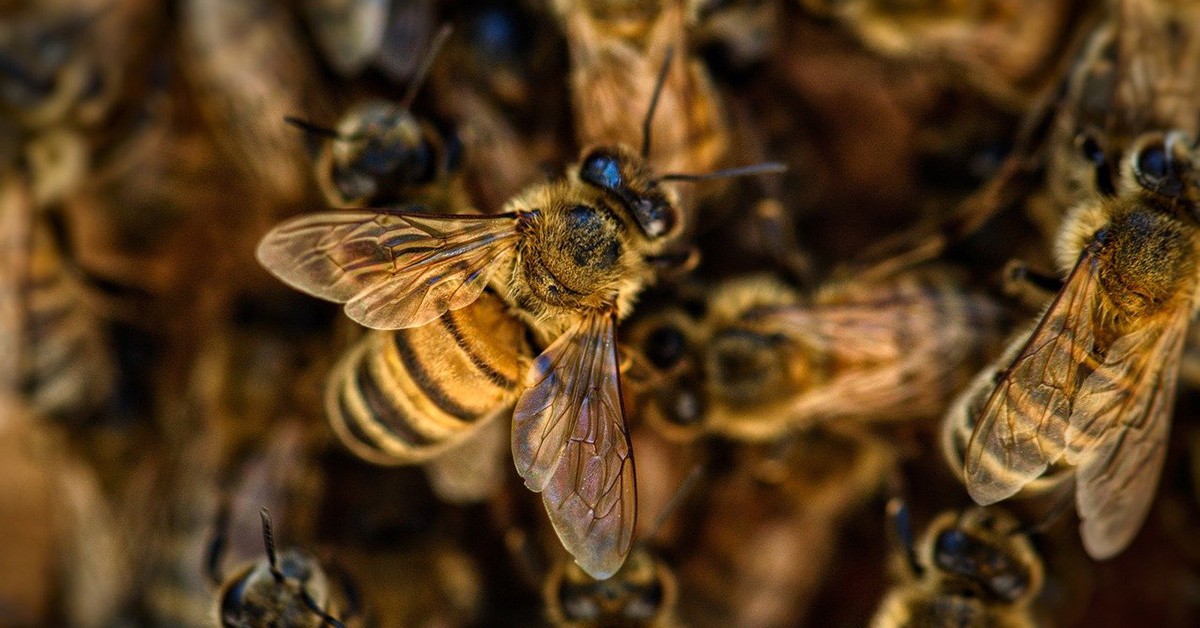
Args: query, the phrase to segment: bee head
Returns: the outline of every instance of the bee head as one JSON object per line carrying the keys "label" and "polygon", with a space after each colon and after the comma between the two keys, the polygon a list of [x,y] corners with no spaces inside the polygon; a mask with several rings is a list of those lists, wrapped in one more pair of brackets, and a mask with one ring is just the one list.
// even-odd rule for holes
{"label": "bee head", "polygon": [[1017,531],[1017,521],[1002,510],[973,509],[958,517],[945,517],[931,527],[930,561],[937,571],[970,584],[972,589],[989,598],[1005,603],[1015,603],[1032,598],[1040,588],[1041,564],[1036,558],[1028,539]]}
{"label": "bee head", "polygon": [[670,572],[643,549],[638,548],[633,551],[619,571],[607,580],[594,580],[573,562],[565,566],[559,577],[552,579],[548,592],[566,622],[620,621],[625,622],[653,622],[674,602],[674,582]]}
{"label": "bee head", "polygon": [[411,112],[392,103],[377,100],[367,102],[353,108],[344,115],[337,125],[336,136],[329,141],[336,184],[351,198],[360,193],[359,187],[369,187],[374,194],[391,183],[402,185],[423,182],[436,177],[437,169],[423,126]]}
{"label": "bee head", "polygon": [[250,565],[229,580],[222,590],[219,597],[221,624],[226,626],[264,625],[319,626],[323,619],[313,612],[303,598],[306,594],[319,605],[324,603],[323,597],[313,593],[324,589],[324,574],[318,569],[314,569],[315,562],[311,557],[293,550],[279,552],[276,572],[265,557]]}
{"label": "bee head", "polygon": [[624,146],[595,147],[585,152],[579,166],[578,176],[582,182],[598,188],[608,195],[624,209],[648,239],[658,240],[672,234],[680,223],[679,212],[659,183],[645,160]]}

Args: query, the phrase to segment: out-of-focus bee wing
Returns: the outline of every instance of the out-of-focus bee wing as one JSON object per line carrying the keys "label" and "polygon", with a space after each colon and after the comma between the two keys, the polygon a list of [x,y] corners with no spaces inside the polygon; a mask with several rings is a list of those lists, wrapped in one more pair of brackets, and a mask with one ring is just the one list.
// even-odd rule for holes
{"label": "out-of-focus bee wing", "polygon": [[290,286],[323,299],[346,303],[345,312],[355,321],[374,330],[419,327],[476,300],[486,285],[492,262],[515,243],[516,223],[514,215],[478,216],[432,216],[399,212],[363,211],[339,211],[298,217],[275,227],[259,243],[257,254],[262,265]]}
{"label": "out-of-focus bee wing", "polygon": [[500,415],[508,415],[511,411],[509,406],[505,406],[492,415],[480,419],[484,424],[474,433],[426,463],[424,468],[434,492],[444,501],[459,504],[474,503],[484,501],[494,492],[505,477],[505,443],[509,434],[508,422],[500,419]]}
{"label": "out-of-focus bee wing", "polygon": [[1070,417],[1070,425],[1066,432],[1066,461],[1077,466],[1077,503],[1084,546],[1093,558],[1104,559],[1119,553],[1130,543],[1147,515],[1163,465],[1174,402],[1176,384],[1188,327],[1190,299],[1181,299],[1166,328],[1154,326],[1141,329],[1117,339],[1106,354],[1104,363],[1082,383]]}
{"label": "out-of-focus bee wing", "polygon": [[1090,352],[1094,341],[1093,312],[1097,306],[1099,261],[1090,248],[1083,253],[1064,285],[1011,365],[1000,374],[995,388],[984,405],[967,450],[964,472],[968,491],[977,504],[987,505],[1010,497],[1039,476],[1064,453],[1066,432],[1074,401],[1082,379],[1081,370],[1096,363]]}
{"label": "out-of-focus bee wing", "polygon": [[519,473],[532,491],[542,492],[548,515],[565,548],[571,553],[582,568],[594,578],[603,579],[617,572],[629,551],[636,517],[635,473],[630,440],[626,431],[615,339],[615,321],[609,316],[592,314],[549,346],[536,360],[526,380],[527,389],[514,408],[513,457]]}
{"label": "out-of-focus bee wing", "polygon": [[363,70],[377,52],[382,42],[387,24],[388,0],[360,0],[350,1],[304,0],[301,4],[317,42],[326,59],[340,75],[350,76]]}

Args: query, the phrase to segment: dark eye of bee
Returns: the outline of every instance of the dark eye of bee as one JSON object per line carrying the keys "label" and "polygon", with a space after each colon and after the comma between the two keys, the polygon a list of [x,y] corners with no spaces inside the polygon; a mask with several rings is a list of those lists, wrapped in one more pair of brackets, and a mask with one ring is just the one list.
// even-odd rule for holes
{"label": "dark eye of bee", "polygon": [[604,189],[617,189],[623,185],[620,172],[619,164],[616,157],[606,153],[599,152],[591,154],[585,159],[581,168],[580,177],[583,181]]}
{"label": "dark eye of bee", "polygon": [[647,358],[657,367],[661,369],[668,369],[679,363],[683,359],[686,346],[686,340],[683,334],[678,328],[671,326],[664,326],[656,329],[649,334],[645,342],[644,351]]}
{"label": "dark eye of bee", "polygon": [[1163,146],[1159,143],[1144,148],[1137,156],[1137,170],[1139,175],[1154,180],[1160,180],[1166,178],[1169,173],[1169,161]]}

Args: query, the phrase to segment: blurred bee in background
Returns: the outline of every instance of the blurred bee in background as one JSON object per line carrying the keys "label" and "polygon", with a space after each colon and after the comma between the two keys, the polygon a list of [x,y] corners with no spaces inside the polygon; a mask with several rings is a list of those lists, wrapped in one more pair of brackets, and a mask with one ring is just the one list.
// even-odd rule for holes
{"label": "blurred bee in background", "polygon": [[[498,387],[521,391],[515,403],[512,442],[514,460],[529,489],[542,493],[551,520],[564,545],[590,575],[606,578],[619,568],[630,548],[636,509],[632,452],[625,425],[615,324],[630,312],[634,297],[654,276],[656,260],[665,252],[682,221],[671,194],[659,182],[781,171],[779,164],[766,164],[704,175],[655,175],[645,160],[650,146],[646,135],[640,155],[621,145],[588,148],[562,179],[530,186],[507,203],[502,214],[435,216],[399,211],[345,211],[299,217],[281,224],[265,236],[257,249],[260,263],[287,284],[320,298],[345,303],[347,316],[366,327],[429,332],[461,346],[455,336],[457,311],[481,302],[478,314],[507,308],[544,349],[520,385],[514,379],[488,370],[468,350],[449,353],[470,363],[463,375],[482,373]],[[427,430],[437,424],[429,418],[444,416],[463,424],[480,425],[481,408],[463,405],[446,393],[441,377],[449,371],[428,372],[410,356],[406,344],[392,344],[419,388],[402,397],[385,398],[377,386],[358,386],[364,408],[375,407],[353,438],[374,449],[405,452],[413,441],[421,446],[430,442],[396,409],[410,404],[439,412],[422,412]],[[655,96],[646,115],[648,129],[654,113]]]}
{"label": "blurred bee in background", "polygon": [[838,558],[838,542],[851,516],[879,493],[897,461],[893,445],[852,426],[823,425],[799,432],[770,445],[742,445],[733,450],[729,470],[708,484],[692,510],[681,517],[689,526],[680,535],[678,576],[680,589],[679,614],[685,625],[706,626],[743,625],[803,625],[811,605]]}
{"label": "blurred bee in background", "polygon": [[685,309],[671,309],[639,319],[630,327],[630,341],[667,380],[646,396],[646,418],[670,437],[688,439],[710,432],[741,440],[770,440],[821,421],[851,418],[862,421],[882,421],[936,416],[943,410],[946,396],[966,383],[968,375],[996,353],[1005,319],[1002,310],[985,295],[965,290],[950,272],[928,268],[874,281],[845,280],[820,287],[809,305],[795,289],[767,276],[738,278],[715,286],[703,302],[701,316],[689,315]]}
{"label": "blurred bee in background", "polygon": [[316,558],[301,550],[288,548],[277,555],[268,511],[264,507],[261,511],[262,533],[266,555],[235,569],[226,576],[220,576],[218,571],[223,539],[219,536],[214,542],[210,575],[218,585],[216,612],[220,625],[230,627],[269,625],[294,626],[333,626],[339,628],[345,625],[345,618],[337,618],[342,609],[333,596],[331,581]]}
{"label": "blurred bee in background", "polygon": [[312,58],[307,54],[286,7],[260,0],[189,0],[182,3],[179,12],[184,75],[199,108],[223,151],[236,162],[245,175],[267,191],[269,196],[284,205],[305,199],[309,191],[308,170],[301,140],[285,125],[284,118],[290,115],[319,120],[328,110]]}
{"label": "blurred bee in background", "polygon": [[[577,138],[581,145],[617,142],[633,146],[641,138],[652,134],[656,142],[646,155],[649,162],[662,171],[706,171],[718,167],[727,159],[730,146],[728,123],[719,96],[702,63],[689,57],[686,4],[681,0],[659,0],[635,3],[603,0],[556,0],[552,5],[569,45],[571,60],[571,86]],[[637,116],[627,103],[644,102],[661,91],[660,113],[652,129],[645,128],[646,120]],[[654,70],[660,59],[669,56],[664,87],[657,91]],[[680,203],[687,221],[691,219],[692,203],[690,192],[682,194]]]}
{"label": "blurred bee in background", "polygon": [[893,500],[888,507],[898,545],[892,560],[893,568],[900,574],[895,585],[882,601],[871,625],[876,628],[926,627],[953,625],[964,626],[1031,627],[1043,624],[1035,618],[1031,604],[1041,591],[1044,574],[1042,560],[1014,517],[1002,509],[973,508],[962,512],[945,512],[932,521],[915,545],[910,528],[908,509],[898,500]]}
{"label": "blurred bee in background", "polygon": [[442,209],[466,206],[467,202],[460,178],[451,175],[458,170],[461,147],[459,140],[454,134],[438,128],[430,120],[419,118],[412,112],[413,104],[430,66],[450,32],[448,24],[435,37],[431,48],[403,98],[398,102],[371,100],[356,105],[346,112],[333,130],[291,116],[287,120],[319,139],[320,145],[315,162],[315,178],[329,205],[337,207],[379,207],[415,198]]}
{"label": "blurred bee in background", "polygon": [[801,0],[800,5],[817,15],[834,19],[874,51],[889,57],[939,68],[946,80],[965,81],[1000,105],[1017,110],[1023,109],[1060,74],[1064,64],[1063,53],[1068,49],[1074,27],[1079,23],[1086,4],[1072,0],[1044,2],[1021,0],[984,0],[968,2],[892,2],[877,0]]}
{"label": "blurred bee in background", "polygon": [[121,531],[112,506],[107,502],[94,470],[72,451],[67,434],[56,425],[42,421],[20,400],[0,390],[0,459],[4,468],[0,476],[0,533],[6,549],[0,553],[0,607],[5,623],[12,625],[40,625],[109,626],[119,622],[133,593],[130,565],[133,548]]}
{"label": "blurred bee in background", "polygon": [[0,240],[5,263],[0,278],[0,301],[4,302],[0,335],[0,378],[8,393],[23,396],[33,413],[75,423],[83,422],[106,402],[113,390],[114,376],[111,351],[100,320],[85,301],[81,285],[64,256],[61,238],[56,239],[49,214],[36,210],[29,176],[15,169],[6,173],[0,181]]}

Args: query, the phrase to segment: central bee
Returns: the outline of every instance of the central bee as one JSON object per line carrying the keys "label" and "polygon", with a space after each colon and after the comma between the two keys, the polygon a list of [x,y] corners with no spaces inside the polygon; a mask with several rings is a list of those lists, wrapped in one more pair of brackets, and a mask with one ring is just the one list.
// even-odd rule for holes
{"label": "central bee", "polygon": [[[500,215],[433,215],[391,210],[348,210],[300,217],[281,224],[265,236],[258,249],[259,262],[289,285],[318,297],[344,303],[347,316],[372,329],[462,331],[460,323],[469,321],[481,334],[523,340],[504,319],[519,320],[542,350],[520,385],[490,361],[502,352],[491,341],[459,340],[459,351],[417,365],[408,343],[395,341],[395,356],[414,386],[424,389],[424,398],[389,399],[368,376],[347,410],[349,414],[373,414],[376,420],[343,426],[363,448],[385,449],[398,443],[429,445],[430,435],[412,433],[411,421],[398,416],[398,405],[412,401],[407,411],[443,421],[429,429],[443,433],[487,415],[471,394],[450,395],[445,386],[470,387],[454,375],[439,376],[440,371],[480,375],[478,393],[497,411],[514,395],[512,450],[516,468],[530,490],[543,493],[547,512],[564,546],[590,575],[604,579],[618,570],[629,550],[636,516],[634,466],[622,402],[615,325],[629,313],[637,293],[652,280],[657,263],[675,257],[667,250],[682,221],[671,190],[661,185],[664,181],[780,170],[775,164],[706,175],[655,175],[645,158],[650,144],[645,140],[641,154],[620,145],[593,147],[561,179],[532,185],[506,203]],[[461,361],[466,357],[471,371],[454,371]]]}

